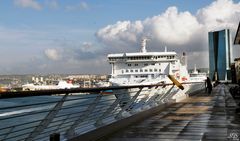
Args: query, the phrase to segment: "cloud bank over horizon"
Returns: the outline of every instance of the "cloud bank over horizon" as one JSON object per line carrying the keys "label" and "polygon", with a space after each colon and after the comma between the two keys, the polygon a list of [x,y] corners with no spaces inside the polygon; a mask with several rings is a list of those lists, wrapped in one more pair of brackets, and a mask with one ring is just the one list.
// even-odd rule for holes
{"label": "cloud bank over horizon", "polygon": [[[217,0],[204,7],[197,9],[195,13],[186,10],[182,11],[176,6],[172,6],[168,7],[162,12],[144,17],[140,20],[133,20],[126,18],[126,20],[116,20],[111,24],[107,25],[106,23],[98,25],[95,29],[85,28],[79,22],[85,22],[80,18],[87,18],[86,24],[91,24],[89,19],[100,20],[96,17],[89,17],[88,13],[98,8],[101,9],[101,5],[93,5],[89,2],[79,1],[76,2],[72,1],[68,3],[63,1],[51,0],[37,1],[39,0],[15,0],[10,4],[14,4],[14,8],[22,10],[27,9],[25,12],[32,16],[39,14],[42,16],[52,15],[57,14],[61,18],[60,13],[67,17],[72,17],[64,21],[59,20],[59,22],[65,22],[69,24],[58,24],[48,25],[50,24],[30,26],[32,21],[26,21],[22,24],[12,28],[0,21],[0,57],[1,55],[0,64],[5,67],[0,67],[0,74],[8,74],[47,73],[70,73],[97,74],[99,73],[110,74],[111,69],[107,61],[107,54],[111,53],[130,52],[138,52],[140,49],[140,41],[143,37],[147,37],[151,39],[147,44],[147,51],[163,51],[165,45],[170,50],[174,50],[179,53],[186,52],[188,56],[189,68],[192,68],[195,64],[199,67],[208,67],[208,32],[228,28],[232,31],[232,38],[234,37],[240,18],[240,2],[235,2],[232,0]],[[240,56],[240,47],[234,47],[233,56]],[[44,20],[55,21],[54,17],[41,18],[40,21]],[[17,59],[9,58],[14,55]],[[73,15],[74,12],[81,16]],[[45,12],[50,9],[50,13]],[[73,24],[75,22],[78,24]]]}

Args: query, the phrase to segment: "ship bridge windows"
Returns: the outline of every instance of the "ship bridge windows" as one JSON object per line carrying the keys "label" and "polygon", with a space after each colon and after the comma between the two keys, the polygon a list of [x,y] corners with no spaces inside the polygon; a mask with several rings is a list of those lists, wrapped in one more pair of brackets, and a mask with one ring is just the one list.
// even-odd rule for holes
{"label": "ship bridge windows", "polygon": [[173,55],[165,55],[161,56],[157,56],[156,59],[158,58],[171,59],[175,59],[175,56]]}
{"label": "ship bridge windows", "polygon": [[109,61],[114,61],[114,59],[113,58],[109,58]]}
{"label": "ship bridge windows", "polygon": [[127,60],[148,60],[154,58],[151,56],[130,56],[132,57],[127,57]]}
{"label": "ship bridge windows", "polygon": [[171,56],[167,56],[167,59],[174,59],[176,57],[173,55],[169,55]]}
{"label": "ship bridge windows", "polygon": [[124,60],[124,57],[109,57],[109,59],[108,57],[109,61],[120,61]]}

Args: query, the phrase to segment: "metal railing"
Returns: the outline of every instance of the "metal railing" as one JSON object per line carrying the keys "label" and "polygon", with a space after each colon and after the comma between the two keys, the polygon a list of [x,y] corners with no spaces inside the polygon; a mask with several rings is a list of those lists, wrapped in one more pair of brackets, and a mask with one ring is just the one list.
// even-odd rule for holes
{"label": "metal railing", "polygon": [[[172,101],[174,96],[182,93],[186,94],[204,87],[204,83],[197,83],[193,84],[187,83],[183,83],[184,87],[189,87],[188,89],[180,90],[172,84],[149,85],[135,86],[112,87],[94,88],[82,88],[72,89],[50,90],[34,91],[12,92],[8,92],[0,93],[0,140],[7,140],[11,141],[22,140],[28,141],[37,140],[49,140],[49,135],[59,132],[61,140],[67,140],[104,126],[135,114],[149,109],[170,101]],[[189,89],[194,85],[199,86],[193,89]]]}

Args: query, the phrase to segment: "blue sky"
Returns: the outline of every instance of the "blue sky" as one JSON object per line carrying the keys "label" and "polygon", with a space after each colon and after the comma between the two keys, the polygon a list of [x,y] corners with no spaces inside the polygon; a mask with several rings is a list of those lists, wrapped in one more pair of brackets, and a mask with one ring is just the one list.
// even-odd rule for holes
{"label": "blue sky", "polygon": [[[9,26],[18,27],[25,25],[31,26],[36,28],[39,27],[39,28],[53,24],[64,26],[68,26],[87,27],[96,29],[106,25],[106,24],[110,24],[120,20],[142,20],[148,17],[152,16],[157,15],[165,11],[168,7],[172,6],[176,6],[179,10],[183,11],[187,10],[194,14],[198,9],[207,5],[212,2],[209,0],[204,0],[198,1],[186,0],[181,2],[179,1],[167,1],[145,0],[116,1],[112,0],[99,1],[95,0],[84,1],[78,0],[44,0],[35,1],[42,5],[40,11],[30,7],[25,7],[17,6],[14,1],[10,0],[1,0],[1,4],[0,7],[1,11],[0,15],[2,20],[1,19],[1,23]],[[52,1],[57,3],[55,7],[49,6]],[[88,6],[85,8],[79,6],[84,3]],[[69,7],[72,7],[72,9],[68,10]]]}
{"label": "blue sky", "polygon": [[[139,42],[142,37],[147,35],[153,38],[148,48],[153,51],[160,51],[165,44],[171,49],[180,52],[185,51],[189,54],[189,58],[194,61],[189,62],[189,68],[196,64],[200,67],[208,67],[207,59],[200,61],[196,61],[204,56],[208,59],[207,46],[207,32],[224,28],[231,28],[233,37],[236,31],[237,25],[240,20],[240,4],[238,0],[220,0],[216,1],[206,0],[195,1],[189,0],[180,1],[174,0],[164,0],[160,1],[156,0],[121,0],[123,1],[109,0],[100,1],[94,0],[90,0],[86,1],[82,0],[0,0],[0,74],[26,74],[30,73],[35,74],[63,73],[96,74],[102,73],[109,74],[111,69],[107,62],[106,55],[109,53],[135,51],[139,51]],[[239,47],[235,47],[234,55],[238,57]]]}

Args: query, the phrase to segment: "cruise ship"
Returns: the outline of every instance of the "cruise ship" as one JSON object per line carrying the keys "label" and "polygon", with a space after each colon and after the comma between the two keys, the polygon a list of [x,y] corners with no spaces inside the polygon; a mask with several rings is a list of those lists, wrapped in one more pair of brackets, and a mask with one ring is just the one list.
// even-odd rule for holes
{"label": "cruise ship", "polygon": [[175,99],[177,101],[184,99],[188,93],[193,90],[200,88],[199,83],[195,83],[193,81],[199,82],[197,79],[191,79],[187,69],[187,56],[184,52],[180,57],[176,52],[172,51],[168,51],[166,46],[164,51],[160,52],[148,52],[146,48],[146,44],[149,39],[143,38],[141,44],[141,48],[140,52],[128,53],[108,54],[108,60],[112,67],[111,76],[109,82],[114,86],[121,86],[142,85],[146,85],[167,84],[171,84],[173,79],[177,80],[177,82],[181,83],[185,83],[184,89],[180,90],[176,87],[172,88],[172,86],[168,86],[163,88],[159,88],[158,93],[164,93],[171,89],[171,93],[174,93],[172,99]]}

